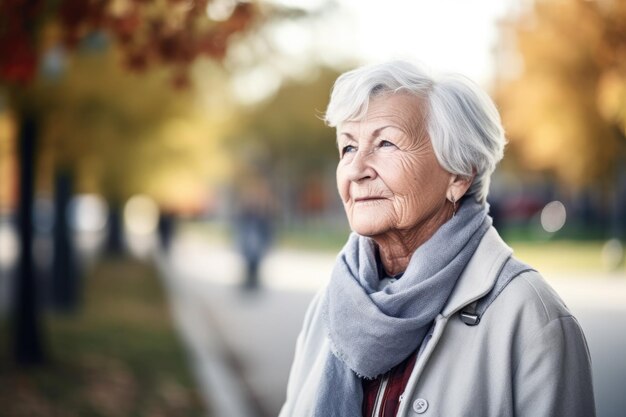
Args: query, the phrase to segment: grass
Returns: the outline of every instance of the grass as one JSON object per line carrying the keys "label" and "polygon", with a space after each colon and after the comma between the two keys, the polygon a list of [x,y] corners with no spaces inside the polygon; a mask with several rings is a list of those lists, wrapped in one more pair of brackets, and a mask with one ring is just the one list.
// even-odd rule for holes
{"label": "grass", "polygon": [[[520,239],[514,236],[508,239],[505,235],[504,240],[513,248],[516,257],[541,271],[549,272],[570,273],[603,272],[607,270],[603,262],[602,255],[603,241],[597,240],[578,240],[561,238],[552,240],[542,239]],[[307,250],[320,251],[337,253],[343,246],[350,231],[342,228],[332,229],[322,229],[301,227],[283,231],[278,240],[277,245],[281,247],[297,248]]]}
{"label": "grass", "polygon": [[[46,317],[45,326],[49,361],[40,368],[20,369],[11,363],[4,342],[0,355],[0,416],[12,417],[31,416],[92,416],[96,417],[141,416],[197,416],[206,415],[198,392],[195,387],[183,349],[173,326],[163,289],[156,272],[152,267],[135,261],[125,260],[108,260],[100,263],[85,281],[84,308],[76,315]],[[3,334],[0,340],[6,340],[6,325],[0,330]]]}
{"label": "grass", "polygon": [[[604,241],[598,239],[590,240],[565,236],[550,236],[545,232],[534,230],[529,230],[524,234],[517,230],[508,229],[504,235],[504,239],[514,250],[515,256],[543,272],[556,272],[562,274],[574,273],[581,276],[587,273],[608,272],[607,267],[603,264],[602,253]],[[343,226],[331,227],[326,224],[321,225],[312,222],[282,229],[277,232],[276,247],[336,253],[343,247],[349,233],[347,225]],[[192,233],[211,241],[232,243],[232,238],[226,225],[211,223],[198,223],[186,223],[181,230],[185,233]],[[624,268],[623,263],[620,267],[623,272]]]}
{"label": "grass", "polygon": [[336,253],[343,248],[350,233],[350,229],[347,226],[343,227],[339,226],[335,228],[323,228],[312,226],[301,225],[287,229],[281,231],[277,242],[278,246],[308,250],[330,252]]}
{"label": "grass", "polygon": [[566,273],[585,273],[606,272],[607,268],[604,264],[602,258],[602,252],[603,242],[597,241],[557,240],[556,241],[534,242],[511,242],[510,244],[514,250],[514,253],[517,258],[532,265],[540,271]]}

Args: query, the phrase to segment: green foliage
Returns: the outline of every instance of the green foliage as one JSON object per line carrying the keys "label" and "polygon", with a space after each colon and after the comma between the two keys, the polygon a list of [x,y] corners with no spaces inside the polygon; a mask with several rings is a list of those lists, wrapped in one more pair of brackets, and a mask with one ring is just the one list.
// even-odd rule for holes
{"label": "green foliage", "polygon": [[[256,147],[262,150],[256,154],[265,154],[268,161],[272,161],[271,167],[272,173],[287,173],[294,180],[301,179],[314,173],[318,174],[326,168],[336,163],[337,155],[334,130],[327,127],[321,119],[329,98],[332,85],[339,73],[326,68],[320,68],[311,78],[301,81],[293,81],[283,86],[273,98],[249,112],[243,125],[240,135],[244,138],[245,146]],[[241,140],[233,143],[241,145]]]}

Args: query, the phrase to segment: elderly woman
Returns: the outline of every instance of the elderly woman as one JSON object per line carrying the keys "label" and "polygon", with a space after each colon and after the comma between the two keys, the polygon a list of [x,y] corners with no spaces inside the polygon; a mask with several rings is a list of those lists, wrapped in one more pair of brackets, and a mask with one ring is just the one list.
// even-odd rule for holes
{"label": "elderly woman", "polygon": [[349,71],[337,79],[326,114],[326,122],[336,129],[339,154],[336,183],[353,233],[338,257],[328,286],[316,296],[307,312],[297,346],[281,417],[380,416],[576,416],[595,416],[589,354],[581,328],[566,306],[536,271],[516,260],[491,224],[486,201],[492,172],[503,154],[505,139],[497,110],[488,96],[469,80],[455,75],[435,77],[406,62],[392,62]]}

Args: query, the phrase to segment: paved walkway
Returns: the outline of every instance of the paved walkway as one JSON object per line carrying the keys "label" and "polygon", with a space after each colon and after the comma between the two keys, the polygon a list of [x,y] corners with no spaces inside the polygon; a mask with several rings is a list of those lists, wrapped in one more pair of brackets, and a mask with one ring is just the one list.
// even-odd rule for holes
{"label": "paved walkway", "polygon": [[[334,256],[289,252],[278,252],[271,254],[261,269],[262,285],[258,291],[245,291],[240,284],[244,273],[238,254],[221,245],[212,245],[193,237],[184,237],[174,245],[169,256],[158,256],[157,261],[167,279],[176,318],[192,357],[205,396],[216,417],[257,417],[276,416],[283,402],[289,370],[294,352],[295,342],[306,309],[314,293],[313,281],[321,282],[318,277],[328,277]],[[307,269],[291,280],[284,273],[288,271],[298,271],[304,264]],[[300,285],[290,282],[301,279]]]}
{"label": "paved walkway", "polygon": [[[329,276],[336,254],[281,250],[271,253],[264,263],[261,272],[262,288],[255,292],[246,292],[240,288],[243,272],[238,254],[223,245],[209,243],[191,234],[179,238],[168,257],[159,257],[159,264],[168,279],[175,313],[196,364],[196,370],[214,415],[220,417],[267,417],[276,415],[282,405],[295,342],[305,310],[315,291],[323,285]],[[592,355],[599,417],[622,417],[626,401],[621,391],[626,383],[626,276],[600,274],[585,279],[543,272],[579,320],[586,333]]]}

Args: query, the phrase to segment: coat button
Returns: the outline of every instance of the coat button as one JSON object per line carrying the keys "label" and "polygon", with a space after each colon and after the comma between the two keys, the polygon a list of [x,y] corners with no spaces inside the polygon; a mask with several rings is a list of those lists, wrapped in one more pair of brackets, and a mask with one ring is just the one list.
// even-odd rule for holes
{"label": "coat button", "polygon": [[415,412],[419,414],[423,414],[428,408],[428,403],[425,399],[419,398],[413,402],[413,409]]}

